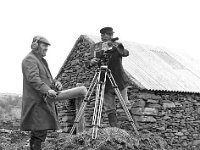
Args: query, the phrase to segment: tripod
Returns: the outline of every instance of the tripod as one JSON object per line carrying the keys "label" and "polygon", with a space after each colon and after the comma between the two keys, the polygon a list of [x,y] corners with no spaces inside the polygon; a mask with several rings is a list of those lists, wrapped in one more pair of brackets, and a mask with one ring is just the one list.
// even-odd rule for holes
{"label": "tripod", "polygon": [[134,123],[134,121],[127,107],[123,98],[115,81],[114,78],[111,73],[110,69],[105,65],[106,66],[102,66],[96,70],[95,74],[90,85],[87,93],[80,107],[79,111],[76,116],[74,123],[71,129],[70,134],[72,135],[76,127],[76,124],[79,123],[80,120],[83,114],[84,110],[86,106],[89,101],[95,87],[96,85],[96,94],[95,105],[93,114],[92,125],[93,126],[92,133],[92,139],[96,139],[97,137],[98,129],[100,126],[102,110],[103,107],[104,95],[106,81],[106,77],[108,77],[112,86],[114,89],[115,93],[119,99],[123,109],[124,109],[125,113],[127,116],[136,134],[139,135],[139,133]]}

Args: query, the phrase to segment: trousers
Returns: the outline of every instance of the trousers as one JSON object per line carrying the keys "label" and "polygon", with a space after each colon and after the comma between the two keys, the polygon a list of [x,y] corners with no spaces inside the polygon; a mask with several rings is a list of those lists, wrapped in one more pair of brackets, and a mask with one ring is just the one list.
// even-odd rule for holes
{"label": "trousers", "polygon": [[[104,108],[107,114],[109,114],[115,112],[116,112],[116,106],[115,95],[116,97],[114,89],[112,88],[107,90],[106,91],[104,94]],[[121,94],[125,102],[125,103],[129,103],[127,92],[128,87],[127,89],[127,87],[121,90],[120,91]]]}
{"label": "trousers", "polygon": [[47,136],[47,130],[41,130],[39,131],[31,131],[30,136],[30,150],[41,150],[41,143],[44,142]]}

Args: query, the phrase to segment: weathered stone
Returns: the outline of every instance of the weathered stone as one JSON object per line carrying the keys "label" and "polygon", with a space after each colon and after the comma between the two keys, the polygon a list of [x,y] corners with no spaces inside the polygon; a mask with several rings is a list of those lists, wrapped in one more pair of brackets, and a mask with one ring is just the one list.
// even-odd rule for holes
{"label": "weathered stone", "polygon": [[133,107],[144,107],[146,104],[144,100],[140,99],[140,100],[135,102],[132,106]]}
{"label": "weathered stone", "polygon": [[151,103],[156,104],[160,101],[159,100],[149,99],[148,98],[147,103]]}
{"label": "weathered stone", "polygon": [[[169,98],[170,100],[169,96],[168,94],[167,99],[163,99],[162,102],[163,103],[172,103],[171,99],[170,101]],[[165,94],[165,96],[166,96],[166,95]]]}
{"label": "weathered stone", "polygon": [[86,57],[90,56],[90,53],[84,53],[85,58]]}
{"label": "weathered stone", "polygon": [[189,138],[187,136],[183,136],[182,135],[181,140],[187,140]]}
{"label": "weathered stone", "polygon": [[195,103],[195,105],[200,106],[200,102],[196,102],[198,103]]}
{"label": "weathered stone", "polygon": [[157,130],[165,131],[165,127],[157,127]]}
{"label": "weathered stone", "polygon": [[143,115],[157,115],[158,113],[157,109],[153,108],[144,108],[143,113]]}
{"label": "weathered stone", "polygon": [[169,108],[174,108],[175,106],[176,105],[172,102],[170,103],[163,103],[163,107],[164,109]]}
{"label": "weathered stone", "polygon": [[170,117],[166,115],[166,116],[163,117],[164,120],[167,120],[172,118]]}
{"label": "weathered stone", "polygon": [[182,107],[182,104],[178,102],[176,102],[174,103],[176,107]]}
{"label": "weathered stone", "polygon": [[143,110],[145,109],[138,107],[134,108],[132,108],[131,111],[133,115],[143,115]]}
{"label": "weathered stone", "polygon": [[170,133],[165,133],[165,136],[170,138],[171,140],[171,137],[174,137],[174,134],[169,132]]}
{"label": "weathered stone", "polygon": [[[183,142],[182,145],[186,147],[187,145],[188,147],[188,143],[187,142]],[[187,137],[183,139],[181,140],[187,139]]]}
{"label": "weathered stone", "polygon": [[161,96],[153,95],[155,94],[145,93],[141,93],[143,94],[138,94],[138,96],[136,97],[147,100],[149,99],[153,99],[157,100],[161,99]]}
{"label": "weathered stone", "polygon": [[196,110],[197,113],[200,114],[200,108],[199,106]]}
{"label": "weathered stone", "polygon": [[179,113],[174,116],[177,118],[181,118],[182,116],[183,115]]}
{"label": "weathered stone", "polygon": [[156,119],[154,117],[150,116],[140,116],[139,120],[137,121],[142,122],[156,122]]}
{"label": "weathered stone", "polygon": [[65,122],[69,120],[69,117],[68,116],[64,116],[63,118],[62,116],[62,121]]}
{"label": "weathered stone", "polygon": [[152,108],[161,109],[162,106],[159,104],[147,104],[147,107]]}
{"label": "weathered stone", "polygon": [[178,136],[182,136],[185,135],[181,132],[176,132],[178,133],[173,133]]}
{"label": "weathered stone", "polygon": [[192,143],[193,146],[197,146],[200,145],[200,140],[194,140]]}

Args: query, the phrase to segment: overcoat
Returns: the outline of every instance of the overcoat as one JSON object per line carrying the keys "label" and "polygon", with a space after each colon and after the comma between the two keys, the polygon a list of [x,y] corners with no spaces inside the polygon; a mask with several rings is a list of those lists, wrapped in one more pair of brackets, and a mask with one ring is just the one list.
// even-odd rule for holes
{"label": "overcoat", "polygon": [[[123,48],[118,48],[120,49],[115,49],[112,53],[110,58],[109,59],[108,64],[108,68],[110,69],[115,81],[118,86],[119,90],[123,90],[124,88],[128,86],[129,82],[129,79],[122,65],[122,57],[126,57],[129,56],[129,52],[128,50]],[[103,41],[96,43],[91,47],[91,57],[95,57],[95,52],[100,51],[103,49]],[[105,91],[112,88],[111,84],[108,78],[106,80],[106,86]],[[121,45],[121,43],[116,42],[113,44],[117,45]]]}
{"label": "overcoat", "polygon": [[51,84],[54,82],[46,60],[38,55],[33,51],[32,51],[23,59],[22,63],[23,83],[22,109],[21,116],[21,125],[20,123],[21,130],[27,131],[34,130],[55,130],[59,129],[59,125],[56,108],[55,103],[50,103],[47,101],[45,101],[45,95],[50,88]]}

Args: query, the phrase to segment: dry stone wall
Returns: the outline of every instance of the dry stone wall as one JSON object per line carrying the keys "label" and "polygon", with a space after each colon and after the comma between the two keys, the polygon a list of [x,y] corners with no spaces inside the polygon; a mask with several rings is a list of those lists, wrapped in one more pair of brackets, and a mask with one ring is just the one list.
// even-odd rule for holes
{"label": "dry stone wall", "polygon": [[147,130],[153,132],[155,132],[165,139],[171,148],[180,149],[192,149],[192,147],[199,145],[200,141],[199,131],[199,127],[200,119],[199,121],[200,109],[200,98],[199,94],[195,94],[171,92],[158,92],[142,91],[135,89],[130,89],[129,92],[130,94],[129,99],[134,103],[132,108],[132,112],[142,130]]}
{"label": "dry stone wall", "polygon": [[[153,91],[143,90],[138,88],[134,85],[130,84],[129,90],[128,91],[129,99],[133,105],[131,111],[139,131],[147,130],[157,134],[164,138],[172,149],[192,149],[192,147],[200,144],[199,128],[200,120],[199,118],[200,114],[200,95],[192,93],[185,93],[162,91]],[[85,67],[84,62],[87,61],[90,56],[90,48],[93,43],[94,42],[84,36],[80,36],[62,67],[57,77],[56,78],[61,81],[65,89],[71,88],[76,86],[76,83],[84,83],[86,87],[89,87],[90,83],[93,78],[96,68],[88,69]],[[69,132],[71,126],[72,126],[74,118],[76,114],[76,109],[75,107],[76,99],[72,99],[61,103],[62,102],[57,103],[58,111],[61,124],[64,131]],[[91,127],[94,104],[95,96],[93,92],[90,103],[88,103],[84,113],[85,121],[85,128]],[[118,100],[117,101],[117,113],[119,122],[122,128],[133,130],[130,125],[124,112]],[[107,116],[103,110],[101,124],[103,128],[109,126]]]}

